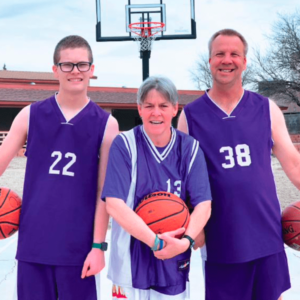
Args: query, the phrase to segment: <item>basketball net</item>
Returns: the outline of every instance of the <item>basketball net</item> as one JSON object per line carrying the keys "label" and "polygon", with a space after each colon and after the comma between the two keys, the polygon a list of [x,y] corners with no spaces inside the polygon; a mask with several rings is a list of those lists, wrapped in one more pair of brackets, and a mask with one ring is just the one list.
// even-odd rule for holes
{"label": "basketball net", "polygon": [[138,44],[139,46],[139,51],[151,51],[152,47],[152,43],[155,39],[158,33],[162,32],[164,27],[165,27],[165,24],[161,22],[140,22],[138,23],[133,23],[129,25],[130,30],[132,34],[132,36]]}

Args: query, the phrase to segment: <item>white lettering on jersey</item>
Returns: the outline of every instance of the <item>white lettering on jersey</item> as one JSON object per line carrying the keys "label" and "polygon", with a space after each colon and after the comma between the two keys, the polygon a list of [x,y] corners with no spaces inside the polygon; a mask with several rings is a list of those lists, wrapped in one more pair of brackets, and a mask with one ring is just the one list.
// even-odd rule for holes
{"label": "white lettering on jersey", "polygon": [[[62,175],[69,176],[75,176],[74,172],[68,171],[68,170],[76,161],[77,156],[73,153],[67,152],[64,157],[67,158],[71,158],[71,160],[67,163],[63,169],[62,174]],[[60,170],[54,169],[54,168],[62,158],[63,154],[59,151],[53,151],[51,155],[51,157],[57,157],[56,159],[50,167],[49,170],[49,174],[53,174],[58,175],[60,174]]]}
{"label": "white lettering on jersey", "polygon": [[60,173],[60,171],[58,170],[54,170],[55,165],[60,161],[62,157],[62,153],[59,151],[54,151],[53,153],[52,151],[51,157],[53,157],[57,156],[57,158],[50,167],[49,172],[49,174],[55,174],[59,175]]}
{"label": "white lettering on jersey", "polygon": [[[179,197],[180,197],[181,193],[181,180],[176,180],[174,183],[174,189],[173,194],[174,194]],[[166,181],[167,185],[167,192],[172,192],[171,189],[171,179],[169,179]]]}
{"label": "white lettering on jersey", "polygon": [[[240,144],[235,147],[235,151],[237,162],[238,165],[243,167],[250,166],[251,164],[250,147],[246,144]],[[223,163],[222,166],[224,169],[232,168],[236,165],[234,157],[234,152],[232,147],[228,146],[225,146],[220,149],[220,153],[224,153],[228,155],[225,156],[225,160],[229,162]]]}
{"label": "white lettering on jersey", "polygon": [[222,167],[226,169],[231,168],[233,168],[235,165],[235,163],[233,155],[233,151],[231,147],[227,146],[220,148],[220,153],[224,153],[225,151],[229,152],[227,154],[229,155],[225,156],[225,160],[227,160],[230,162],[228,163],[224,163],[223,162]]}

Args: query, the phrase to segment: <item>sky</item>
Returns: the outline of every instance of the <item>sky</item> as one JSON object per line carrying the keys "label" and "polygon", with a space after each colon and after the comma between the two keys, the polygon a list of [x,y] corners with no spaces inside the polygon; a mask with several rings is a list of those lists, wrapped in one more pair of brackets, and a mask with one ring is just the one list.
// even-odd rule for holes
{"label": "sky", "polygon": [[[139,57],[139,49],[134,41],[120,42],[96,42],[95,34],[96,16],[96,0],[8,0],[10,1],[0,0],[0,70],[5,63],[8,70],[42,72],[51,72],[53,52],[55,47],[59,40],[68,35],[77,34],[87,39],[93,49],[96,80],[91,80],[91,85],[106,87],[139,87],[142,81],[142,61]],[[290,14],[300,10],[300,0],[195,0],[195,10],[197,29],[197,40],[170,40],[154,42],[150,60],[150,75],[163,75],[169,77],[180,90],[194,90],[198,87],[192,82],[190,73],[193,69],[199,56],[207,53],[207,43],[213,33],[224,28],[231,28],[239,31],[244,35],[249,44],[249,51],[248,58],[252,57],[253,47],[259,48],[262,52],[266,51],[268,44],[266,36],[271,33],[273,24],[278,18],[278,14]],[[112,15],[112,27],[114,23]],[[116,2],[121,0],[111,0]]]}

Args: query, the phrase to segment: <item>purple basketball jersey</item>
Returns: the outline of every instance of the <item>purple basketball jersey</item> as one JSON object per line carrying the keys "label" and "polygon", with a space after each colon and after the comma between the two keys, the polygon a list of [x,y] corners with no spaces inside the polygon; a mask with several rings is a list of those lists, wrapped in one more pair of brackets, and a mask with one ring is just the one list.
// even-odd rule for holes
{"label": "purple basketball jersey", "polygon": [[30,110],[28,141],[26,153],[27,161],[23,201],[20,221],[19,240],[17,255],[18,260],[45,264],[60,265],[82,265],[91,248],[93,237],[93,229],[97,190],[99,154],[100,149],[109,114],[104,111],[91,101],[75,116],[67,122],[54,96],[51,98],[32,104]]}
{"label": "purple basketball jersey", "polygon": [[[185,201],[189,201],[192,207],[203,201],[211,199],[208,177],[204,156],[196,140],[172,128],[172,138],[168,145],[160,153],[147,135],[142,126],[138,126],[132,130],[121,134],[115,139],[111,148],[106,177],[102,198],[113,197],[124,200],[129,207],[134,210],[138,205],[145,195],[158,191],[167,191],[175,194]],[[180,293],[184,291],[188,277],[190,258],[190,250],[175,257],[164,261],[156,259],[152,251],[147,245],[132,237],[113,220],[112,231],[112,247],[108,275],[111,280],[118,285],[144,289],[164,287],[170,287],[170,289],[165,289],[164,293],[174,293],[174,286],[181,286],[175,293]]]}
{"label": "purple basketball jersey", "polygon": [[273,145],[271,131],[269,100],[255,93],[245,91],[242,98],[232,113],[228,115],[213,102],[207,94],[187,105],[184,109],[188,126],[189,134],[198,140],[206,158],[213,198],[212,207],[212,215],[206,226],[207,259],[212,262],[229,263],[236,263],[249,261],[261,257],[277,253],[283,250],[283,243],[281,229],[281,216],[279,202],[277,197],[271,165],[271,150]]}

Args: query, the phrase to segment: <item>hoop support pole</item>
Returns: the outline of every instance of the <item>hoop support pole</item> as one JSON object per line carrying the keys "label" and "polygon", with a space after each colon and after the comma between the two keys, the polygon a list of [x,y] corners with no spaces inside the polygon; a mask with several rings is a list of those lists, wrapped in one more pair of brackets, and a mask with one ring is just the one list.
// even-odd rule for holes
{"label": "hoop support pole", "polygon": [[142,67],[143,77],[143,81],[149,77],[149,60],[151,56],[151,51],[149,50],[145,50],[147,51],[140,51],[140,57],[142,60]]}

